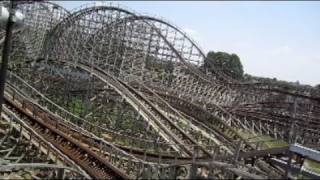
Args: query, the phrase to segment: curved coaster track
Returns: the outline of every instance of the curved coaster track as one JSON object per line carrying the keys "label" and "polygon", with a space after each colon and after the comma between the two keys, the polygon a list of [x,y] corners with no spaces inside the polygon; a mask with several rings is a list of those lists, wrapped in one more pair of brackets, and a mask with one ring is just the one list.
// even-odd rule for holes
{"label": "curved coaster track", "polygon": [[[75,9],[70,12],[57,4],[45,1],[14,1],[16,8],[24,14],[24,26],[13,31],[13,46],[10,59],[5,92],[5,100],[0,127],[0,152],[1,158],[0,177],[49,178],[140,179],[150,178],[154,179],[217,178],[275,178],[320,177],[316,168],[302,174],[298,173],[318,162],[309,156],[299,154],[290,150],[289,146],[296,143],[316,150],[320,150],[320,90],[299,86],[289,89],[277,83],[259,82],[244,82],[231,78],[217,67],[210,73],[203,70],[205,55],[196,43],[176,26],[160,18],[143,15],[128,9],[110,4],[88,4]],[[5,32],[0,31],[0,47],[4,44]],[[0,5],[7,6],[9,2],[3,1]]]}

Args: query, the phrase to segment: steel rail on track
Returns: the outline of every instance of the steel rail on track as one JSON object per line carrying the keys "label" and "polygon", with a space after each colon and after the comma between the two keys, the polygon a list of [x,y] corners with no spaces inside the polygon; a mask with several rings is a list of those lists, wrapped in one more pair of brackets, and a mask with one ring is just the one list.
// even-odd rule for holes
{"label": "steel rail on track", "polygon": [[[183,137],[189,140],[192,144],[193,145],[195,145],[201,149],[206,155],[211,156],[212,156],[210,152],[209,152],[204,148],[196,141],[182,129],[172,122],[172,120],[165,116],[165,114],[158,109],[153,103],[148,100],[145,96],[138,92],[133,88],[124,82],[120,80],[119,81],[120,83],[124,85],[128,89],[132,92],[135,92],[139,97],[139,99],[141,99],[146,102],[161,115],[163,115],[161,116],[167,120],[165,121],[169,122],[170,126],[174,128],[172,129],[177,129],[178,131],[173,132],[176,134],[178,134],[179,133],[183,135]],[[181,144],[190,145],[190,144],[181,143]],[[190,150],[189,148],[189,151],[192,151],[192,149]],[[169,123],[165,123],[167,124]]]}
{"label": "steel rail on track", "polygon": [[48,141],[53,144],[59,149],[66,154],[73,160],[77,163],[94,178],[108,178],[115,177],[123,179],[129,179],[129,177],[121,171],[111,165],[106,159],[102,158],[96,153],[89,148],[81,144],[76,140],[65,133],[60,131],[53,126],[42,121],[43,116],[43,112],[39,111],[33,107],[26,101],[20,102],[20,107],[17,102],[17,97],[15,97],[15,101],[12,101],[10,98],[6,97],[6,106],[13,111],[14,111],[21,116],[24,117],[25,121],[31,126]]}
{"label": "steel rail on track", "polygon": [[[59,120],[59,125],[63,126],[71,131],[73,135],[78,134],[77,136],[80,137],[81,135],[81,139],[87,139],[84,141],[89,142],[96,141],[100,143],[100,140],[92,135],[91,133],[87,133],[85,129],[80,128],[68,120],[66,121],[60,118],[60,117],[57,119],[56,114],[55,115],[51,117],[55,119],[55,120]],[[49,103],[48,105],[50,106],[50,104],[62,110],[62,114],[65,113],[70,114],[72,118],[75,118],[80,121],[84,121],[84,123],[87,123],[87,121],[76,116],[64,109],[45,97],[45,96],[36,90],[17,76],[15,74],[9,73],[9,77],[12,76],[19,79],[18,83],[23,84],[32,89],[40,99],[43,99]],[[170,159],[174,159],[174,156],[171,156],[167,154],[155,153],[144,152],[143,150],[119,145],[114,145],[126,151],[127,152],[133,153],[135,155],[140,156],[146,154],[149,160],[149,157],[155,159],[155,161],[158,160],[159,155],[160,156],[164,158],[167,157]],[[14,87],[14,85],[10,83],[12,82],[7,82],[7,88],[14,90],[14,93],[22,94],[26,93],[21,91],[22,89]],[[41,107],[41,105],[35,102],[33,102],[35,106],[38,106],[44,110],[46,110]],[[93,143],[92,146],[95,146],[96,143]],[[185,158],[183,159],[187,159],[189,158]],[[139,139],[136,140],[139,141]]]}
{"label": "steel rail on track", "polygon": [[[52,114],[48,111],[42,108],[39,104],[32,102],[33,107],[37,107],[42,110],[40,111],[46,112],[46,117],[44,116],[41,118],[45,119],[54,120],[53,126],[54,125],[55,125],[57,120],[57,122],[59,126],[59,130],[66,132],[73,137],[77,139],[82,141],[83,143],[87,144],[91,147],[95,147],[97,149],[101,148],[101,143],[105,143],[102,140],[94,136],[93,137],[91,133],[87,133],[86,130],[75,127],[77,125],[75,125],[68,121],[65,121],[59,117],[56,117],[56,114]],[[134,156],[138,156],[142,157],[147,155],[148,159],[152,159],[152,162],[158,162],[160,156],[161,157],[168,159],[172,159],[171,160],[175,158],[175,156],[172,156],[165,154],[158,153],[158,154],[146,152],[141,150],[142,149],[136,149],[119,145],[114,145],[117,147],[124,150],[124,151],[134,155]],[[14,90],[13,94],[18,93],[16,94],[20,94],[23,92],[20,92],[11,85],[7,83],[7,88]],[[44,99],[46,97],[40,96]],[[182,158],[185,159],[189,159],[187,158]]]}
{"label": "steel rail on track", "polygon": [[12,171],[13,170],[24,169],[28,168],[33,169],[49,169],[66,170],[80,174],[82,174],[79,171],[73,168],[66,166],[58,165],[54,164],[38,163],[13,163],[11,164],[0,166],[0,172]]}
{"label": "steel rail on track", "polygon": [[[56,165],[56,167],[55,166],[51,164],[47,164],[52,166],[54,168],[59,168],[68,169],[82,175],[87,178],[91,177],[85,172],[76,164],[69,158],[58,149],[43,138],[40,134],[35,131],[25,122],[12,111],[7,107],[8,106],[4,104],[2,117],[8,121],[10,121],[10,124],[26,138],[29,142],[29,144],[33,144],[40,150],[53,160],[55,163],[60,164],[62,163],[67,165],[71,165],[71,167],[67,166]],[[11,165],[13,164],[5,165],[1,166],[0,169],[4,171],[6,171],[11,168],[13,167],[17,167],[17,169],[25,167],[27,168],[28,166],[27,164],[20,163],[13,166]],[[33,164],[28,164],[30,168]]]}
{"label": "steel rail on track", "polygon": [[[120,147],[120,148],[139,156],[143,155],[144,153],[143,151],[131,149],[130,147],[129,149],[126,147]],[[85,142],[95,141],[90,136],[83,134],[80,135],[76,137],[83,139],[84,138],[86,139]],[[149,157],[147,158],[152,158],[156,159],[154,161],[158,160],[159,154],[145,154]],[[173,156],[160,155],[163,159],[172,160],[173,160],[176,158]],[[185,161],[189,159],[190,161],[190,158],[177,158],[177,160],[185,160]],[[79,131],[75,131],[71,133],[74,135],[74,133],[80,133]],[[59,125],[63,126],[63,122],[60,122]],[[70,126],[66,124],[65,127],[67,128]],[[205,157],[201,157],[200,159],[206,159]]]}
{"label": "steel rail on track", "polygon": [[[212,128],[221,134],[225,139],[230,141],[226,143],[231,143],[233,139],[234,138],[238,139],[242,141],[248,146],[252,148],[253,148],[251,144],[247,140],[240,136],[240,134],[230,127],[227,123],[208,111],[198,105],[181,98],[178,97],[168,93],[163,93],[159,91],[155,91],[157,93],[164,98],[169,102],[175,107],[185,113],[191,116],[195,116],[192,113],[192,111],[186,111],[191,109],[198,112],[199,117],[206,115],[211,118],[211,122],[209,119],[203,119],[202,123],[209,126],[211,128]],[[225,136],[227,135],[220,131],[219,127],[222,127],[222,129],[225,129],[233,133],[233,137]]]}
{"label": "steel rail on track", "polygon": [[[65,132],[71,133],[71,137],[73,137],[87,144],[89,144],[89,146],[94,147],[98,149],[102,147],[100,147],[101,142],[100,140],[86,133],[84,129],[80,130],[77,128],[72,126],[75,126],[69,122],[64,121],[60,121],[60,120],[53,116],[48,112],[47,113],[47,114],[51,120],[53,118],[54,120],[59,122],[59,129]],[[164,160],[168,160],[165,162],[170,162],[174,160],[176,157],[170,155],[158,153],[154,153],[146,152],[140,149],[136,149],[129,147],[118,145],[114,145],[117,147],[133,155],[152,162],[159,162],[159,157],[160,157]],[[9,89],[15,88],[11,85],[7,83],[7,88],[11,88]],[[191,159],[189,158],[191,157],[187,158],[178,157],[178,159]],[[36,106],[40,106],[41,105],[35,104],[32,105]],[[14,89],[14,91],[18,91],[20,90]]]}
{"label": "steel rail on track", "polygon": [[[198,142],[201,141],[206,144],[208,145],[213,143],[222,146],[228,153],[232,154],[232,151],[228,148],[230,148],[230,144],[226,145],[222,145],[220,138],[221,138],[220,134],[219,134],[208,127],[204,124],[205,123],[200,122],[193,117],[189,116],[175,108],[168,102],[163,98],[154,90],[139,82],[135,80],[128,84],[128,86],[132,85],[131,87],[137,89],[137,87],[144,97],[157,105],[167,114],[169,114],[176,123],[183,123],[183,125],[179,127],[186,133],[190,134],[191,138]],[[196,135],[199,131],[200,135]],[[210,154],[210,151],[205,154]],[[217,140],[217,136],[219,137]]]}
{"label": "steel rail on track", "polygon": [[[163,154],[160,152],[155,153],[149,152],[145,152],[144,150],[140,149],[135,149],[135,148],[118,145],[114,145],[117,147],[135,156],[148,162],[159,162],[159,158],[161,157],[161,163],[167,164],[175,161],[176,160],[191,160],[191,157],[177,157],[173,155]],[[68,121],[67,122],[63,121],[59,121],[59,127],[65,127],[66,130],[67,128],[72,135],[72,136],[88,144],[97,148],[101,148],[100,147],[96,145],[98,144],[93,142],[98,141],[99,140],[86,133],[84,129],[80,129],[76,127],[73,127],[72,123]],[[49,103],[53,103],[54,106],[58,106],[59,107],[60,106],[56,105],[44,96],[39,92],[35,90],[34,90],[40,97],[46,99]],[[14,88],[14,91],[19,91],[17,92],[23,93],[24,92],[20,92],[20,89],[16,89],[11,83],[7,82],[7,88],[11,88],[10,89]],[[15,74],[9,73],[9,77],[13,76],[19,79]],[[40,106],[36,102],[34,105]],[[21,83],[26,83],[22,81]],[[56,119],[55,117],[52,118]]]}
{"label": "steel rail on track", "polygon": [[[59,60],[59,62],[69,63],[71,65],[78,67],[91,73],[95,75],[102,80],[113,84],[114,88],[119,91],[120,95],[122,93],[126,93],[126,95],[130,98],[129,102],[133,100],[137,104],[139,108],[136,110],[144,110],[146,114],[152,117],[155,122],[156,122],[158,127],[160,127],[162,131],[166,132],[165,135],[169,134],[170,139],[172,139],[174,143],[176,143],[180,145],[177,147],[184,149],[184,150],[188,155],[192,155],[191,150],[187,149],[184,143],[174,134],[162,123],[164,122],[168,125],[169,123],[172,131],[172,128],[179,130],[174,132],[179,132],[185,138],[193,144],[203,149],[203,151],[208,154],[207,155],[211,156],[212,155],[208,152],[200,145],[196,142],[188,135],[178,127],[152,104],[152,103],[131,87],[129,87],[126,83],[122,82],[119,80],[115,79],[101,70],[97,69],[97,67],[89,67],[83,64],[76,64],[66,61]],[[153,115],[150,111],[151,108],[152,112],[157,113],[157,116]],[[158,117],[164,119],[164,121],[159,121]],[[150,107],[148,108],[144,107],[146,106]],[[133,106],[136,107],[136,105]]]}
{"label": "steel rail on track", "polygon": [[[7,82],[7,86],[10,87],[10,86],[22,94],[25,94],[20,90],[22,89],[26,87],[26,88],[31,90],[31,94],[35,92],[36,99],[40,98],[41,99],[48,103],[49,104],[44,103],[43,105],[46,106],[48,105],[55,108],[62,114],[67,116],[68,118],[66,119],[75,119],[77,124],[77,122],[79,122],[87,124],[91,127],[97,128],[112,134],[118,137],[118,136],[126,138],[128,138],[135,141],[140,141],[144,143],[154,143],[154,140],[150,139],[142,139],[137,137],[133,137],[128,134],[122,134],[113,129],[110,129],[105,127],[97,126],[97,125],[82,118],[68,111],[62,107],[58,105],[38,91],[36,89],[26,82],[20,77],[13,73],[9,71],[9,76],[10,82]],[[73,129],[78,129],[75,131],[81,132],[85,132],[84,128],[79,127],[73,123],[68,120],[69,121],[65,121],[68,125],[72,126]],[[85,134],[92,137],[92,136],[93,135],[89,132]],[[34,102],[36,105],[41,106],[39,103]],[[19,82],[11,82],[11,80],[16,81],[16,80]],[[158,143],[162,144],[162,141]],[[28,96],[29,98],[29,95],[25,95]]]}

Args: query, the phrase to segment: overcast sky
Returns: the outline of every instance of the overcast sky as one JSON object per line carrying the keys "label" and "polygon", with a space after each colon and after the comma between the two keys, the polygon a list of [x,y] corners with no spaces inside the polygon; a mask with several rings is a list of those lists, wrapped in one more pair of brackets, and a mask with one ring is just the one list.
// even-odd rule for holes
{"label": "overcast sky", "polygon": [[[274,1],[230,2],[202,1],[203,2],[189,1],[158,1],[154,2],[142,1],[120,1],[114,3],[126,6],[140,13],[146,13],[161,16],[181,28],[195,40],[206,53],[211,50],[216,51],[224,51],[230,53],[235,53],[240,57],[246,73],[258,76],[268,77],[291,81],[298,81],[303,84],[308,84],[313,85],[320,84],[320,2],[315,1],[311,2],[278,2]],[[69,10],[89,2],[87,1],[55,1]]]}

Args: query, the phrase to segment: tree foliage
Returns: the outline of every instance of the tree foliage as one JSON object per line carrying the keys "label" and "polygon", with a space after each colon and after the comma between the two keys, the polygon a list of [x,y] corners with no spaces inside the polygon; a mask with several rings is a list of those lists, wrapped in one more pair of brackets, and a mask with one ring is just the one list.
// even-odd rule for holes
{"label": "tree foliage", "polygon": [[210,51],[204,61],[204,66],[203,64],[202,70],[213,73],[216,69],[220,70],[220,71],[229,76],[236,79],[242,79],[244,73],[242,64],[239,57],[235,54],[229,54],[225,52],[216,52]]}

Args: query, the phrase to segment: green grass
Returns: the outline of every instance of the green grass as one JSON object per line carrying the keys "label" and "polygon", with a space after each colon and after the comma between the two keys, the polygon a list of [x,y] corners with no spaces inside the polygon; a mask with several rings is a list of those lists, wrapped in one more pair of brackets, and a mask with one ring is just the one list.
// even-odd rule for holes
{"label": "green grass", "polygon": [[242,130],[238,130],[238,132],[243,138],[248,140],[249,142],[253,144],[257,144],[257,142],[260,142],[262,150],[263,149],[272,148],[283,147],[288,146],[288,143],[286,141],[278,139],[275,139],[269,136],[263,135],[257,135],[252,133],[248,131]]}
{"label": "green grass", "polygon": [[80,116],[81,116],[83,103],[82,100],[76,98],[72,98],[69,106],[71,109],[71,110],[75,115]]}
{"label": "green grass", "polygon": [[11,124],[7,121],[0,119],[0,126],[3,125],[8,125]]}
{"label": "green grass", "polygon": [[320,174],[320,162],[314,161],[315,160],[305,159],[304,162],[304,167],[309,170],[318,174]]}
{"label": "green grass", "polygon": [[[309,159],[305,159],[304,162],[303,167],[304,165],[304,168],[310,171],[320,174],[320,162],[314,161]],[[297,175],[295,175],[294,174],[293,179],[312,179],[307,177],[306,177],[301,174]]]}
{"label": "green grass", "polygon": [[24,179],[32,179],[32,176],[30,172],[25,172],[23,173],[22,173],[21,177]]}

